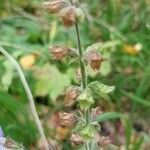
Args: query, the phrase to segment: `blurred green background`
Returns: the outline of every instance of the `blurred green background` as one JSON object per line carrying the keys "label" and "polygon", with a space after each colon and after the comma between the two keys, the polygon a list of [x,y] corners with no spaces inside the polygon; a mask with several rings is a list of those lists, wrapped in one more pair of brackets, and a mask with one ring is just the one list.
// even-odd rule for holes
{"label": "blurred green background", "polygon": [[[150,39],[150,0],[144,0],[82,0],[80,6],[84,11],[86,15],[86,19],[79,25],[83,50],[94,43],[101,43],[100,52],[108,59],[103,63],[99,73],[88,72],[88,81],[95,80],[99,80],[106,84],[116,86],[115,90],[108,99],[102,99],[97,103],[103,107],[105,111],[118,111],[127,115],[130,121],[131,127],[131,132],[140,131],[138,135],[145,138],[142,144],[146,145],[149,140],[149,136],[150,130],[149,125],[150,121],[149,117],[150,111]],[[0,0],[0,46],[4,47],[8,52],[12,54],[21,65],[24,70],[25,75],[33,93],[38,112],[48,137],[57,139],[58,143],[62,143],[65,150],[67,149],[63,143],[66,143],[64,134],[68,133],[67,129],[57,129],[53,131],[55,124],[51,125],[52,119],[56,112],[62,109],[61,93],[66,86],[73,84],[80,85],[74,76],[74,70],[78,67],[72,62],[66,60],[61,63],[52,60],[47,47],[56,44],[61,44],[72,47],[77,47],[76,42],[76,35],[73,27],[67,29],[62,26],[60,20],[56,17],[49,15],[46,11],[42,9],[41,4],[42,0]],[[6,136],[9,136],[18,142],[23,144],[28,149],[33,149],[37,145],[38,137],[38,133],[30,113],[27,99],[23,88],[17,74],[12,66],[1,53],[0,55],[0,125],[3,129]],[[133,136],[131,133],[127,135]],[[146,147],[140,149],[146,149]]]}

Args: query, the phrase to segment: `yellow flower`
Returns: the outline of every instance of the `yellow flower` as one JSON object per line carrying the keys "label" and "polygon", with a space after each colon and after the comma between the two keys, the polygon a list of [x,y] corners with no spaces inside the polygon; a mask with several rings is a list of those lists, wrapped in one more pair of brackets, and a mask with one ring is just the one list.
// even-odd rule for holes
{"label": "yellow flower", "polygon": [[125,44],[123,48],[124,53],[131,55],[136,55],[140,53],[138,52],[140,52],[142,48],[142,44],[138,43],[134,45]]}

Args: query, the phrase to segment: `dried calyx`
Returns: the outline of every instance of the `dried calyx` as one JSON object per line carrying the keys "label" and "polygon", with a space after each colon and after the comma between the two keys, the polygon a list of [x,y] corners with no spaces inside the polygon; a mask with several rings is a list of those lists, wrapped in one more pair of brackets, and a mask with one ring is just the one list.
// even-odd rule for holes
{"label": "dried calyx", "polygon": [[111,141],[109,137],[101,137],[101,138],[98,142],[99,145],[103,146],[107,145],[111,143]]}
{"label": "dried calyx", "polygon": [[100,54],[96,51],[93,50],[86,53],[88,54],[85,55],[85,59],[88,64],[90,64],[90,67],[94,70],[99,70],[101,66],[101,64],[104,60]]}
{"label": "dried calyx", "polygon": [[59,122],[62,126],[69,127],[73,126],[77,120],[74,114],[75,113],[71,113],[61,112],[59,114]]}
{"label": "dried calyx", "polygon": [[72,87],[67,88],[64,95],[65,95],[64,100],[64,104],[66,107],[73,106],[75,104],[76,100],[80,93],[79,87],[74,86],[70,86]]}
{"label": "dried calyx", "polygon": [[69,6],[71,7],[67,7],[61,10],[63,11],[60,12],[60,16],[63,23],[65,27],[70,27],[75,24],[76,20],[75,7],[73,6]]}
{"label": "dried calyx", "polygon": [[68,6],[68,3],[64,0],[54,0],[52,1],[48,2],[50,1],[44,2],[42,3],[44,8],[46,9],[51,13],[59,13],[60,9],[64,8],[64,7]]}
{"label": "dried calyx", "polygon": [[85,15],[81,8],[77,7],[73,4],[72,4],[65,0],[54,0],[50,2],[44,2],[42,3],[44,8],[48,10],[50,12],[48,13],[58,14],[60,16],[61,20],[65,27],[70,27],[74,25],[77,21],[83,21],[85,17]]}
{"label": "dried calyx", "polygon": [[91,111],[91,115],[92,119],[96,119],[95,118],[103,113],[102,108],[99,106],[95,107],[97,108],[92,108]]}
{"label": "dried calyx", "polygon": [[70,140],[72,144],[77,145],[83,144],[84,142],[83,138],[78,134],[76,133],[77,134],[73,133],[71,136]]}
{"label": "dried calyx", "polygon": [[67,55],[68,57],[71,51],[71,49],[67,47],[56,45],[58,46],[52,46],[49,48],[50,52],[52,55],[53,59],[58,60],[63,60]]}

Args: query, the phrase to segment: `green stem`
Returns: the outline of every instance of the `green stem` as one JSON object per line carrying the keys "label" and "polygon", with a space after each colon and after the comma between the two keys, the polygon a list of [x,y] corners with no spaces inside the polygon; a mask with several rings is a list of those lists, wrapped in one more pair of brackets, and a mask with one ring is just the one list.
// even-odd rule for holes
{"label": "green stem", "polygon": [[[83,59],[83,55],[80,36],[79,29],[77,21],[75,24],[75,28],[77,37],[78,51],[79,55],[79,59],[81,74],[82,78],[81,82],[82,82],[81,84],[83,89],[86,89],[87,85],[87,78],[86,74],[85,67]],[[88,110],[84,112],[84,116],[86,120],[86,124],[88,124],[90,119],[90,110]],[[85,147],[86,150],[89,150],[90,146],[90,144],[86,144]],[[70,0],[70,1],[73,6],[73,0]]]}
{"label": "green stem", "polygon": [[[78,24],[76,22],[75,24],[75,28],[77,36],[78,50],[79,54],[79,58],[81,73],[82,79],[81,83],[82,81],[82,88],[85,89],[86,89],[87,82],[86,79],[87,81],[86,77],[85,66],[84,65],[83,58],[82,49],[80,36]],[[74,5],[73,2],[73,0],[70,0],[71,4]],[[86,114],[85,116],[87,116]]]}
{"label": "green stem", "polygon": [[[79,30],[78,25],[79,24],[75,23],[75,27],[77,36],[78,50],[79,54],[79,58],[81,73],[82,79],[81,83],[82,81],[82,88],[85,89],[86,89],[87,85],[87,79],[85,70],[85,66],[83,60],[83,55],[82,51],[81,42]],[[86,123],[88,124],[89,122],[90,110],[88,110],[84,112],[84,115],[86,119]]]}
{"label": "green stem", "polygon": [[[48,144],[44,131],[39,118],[38,116],[34,102],[33,96],[28,84],[26,80],[23,72],[20,66],[16,60],[4,49],[1,47],[0,46],[0,51],[11,63],[12,64],[13,64],[16,70],[17,71],[23,86],[26,93],[27,97],[28,98],[31,111],[32,114],[38,129],[39,133],[41,137],[41,140],[44,142],[45,150],[49,150],[49,146],[52,146]],[[50,149],[52,149],[51,147]]]}
{"label": "green stem", "polygon": [[85,68],[83,60],[83,56],[82,51],[81,43],[79,31],[78,25],[76,22],[75,26],[77,37],[78,46],[79,56],[80,67],[81,71],[82,79],[82,85],[83,89],[86,89],[87,82],[86,79],[86,75]]}

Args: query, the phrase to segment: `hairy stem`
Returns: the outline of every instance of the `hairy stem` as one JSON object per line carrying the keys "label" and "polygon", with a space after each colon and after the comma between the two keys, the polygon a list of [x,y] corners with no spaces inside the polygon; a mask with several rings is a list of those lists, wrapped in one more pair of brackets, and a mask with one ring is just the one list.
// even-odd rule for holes
{"label": "hairy stem", "polygon": [[[76,21],[75,26],[75,27],[77,38],[78,49],[79,57],[80,67],[81,71],[82,81],[81,80],[82,84],[82,88],[85,89],[86,89],[87,85],[87,78],[86,74],[85,67],[83,59],[83,55],[82,50],[81,42],[79,30],[78,24]],[[90,110],[88,110],[84,112],[84,116],[86,120],[87,125],[89,123],[90,115]],[[85,149],[88,150],[89,150],[90,146],[91,145],[87,143],[85,146]],[[70,0],[70,1],[73,6],[73,0]]]}
{"label": "hairy stem", "polygon": [[0,52],[13,64],[15,68],[18,73],[19,77],[21,81],[25,91],[28,98],[31,111],[36,124],[40,135],[41,137],[41,138],[45,144],[45,146],[46,150],[49,150],[49,146],[47,142],[46,137],[44,133],[43,129],[38,116],[35,106],[33,96],[30,89],[28,84],[26,80],[23,72],[20,66],[17,62],[6,50],[1,47],[0,48]]}
{"label": "hairy stem", "polygon": [[[79,53],[79,58],[81,73],[82,79],[81,83],[82,81],[82,85],[83,89],[86,89],[87,85],[87,79],[85,70],[85,66],[83,60],[83,55],[82,51],[81,42],[79,31],[78,25],[79,24],[75,23],[75,27],[77,36],[78,49]],[[83,113],[85,113],[86,123],[89,123],[89,119],[90,111],[88,110]]]}
{"label": "hairy stem", "polygon": [[81,43],[79,31],[78,25],[76,22],[75,26],[77,37],[78,46],[79,56],[80,67],[81,71],[82,79],[82,85],[83,89],[86,89],[87,82],[86,84],[87,81],[86,80],[85,65],[84,67],[83,57]]}
{"label": "hairy stem", "polygon": [[[87,85],[87,79],[85,70],[85,66],[83,60],[83,55],[82,50],[80,37],[78,25],[79,24],[75,23],[75,27],[77,36],[78,50],[79,54],[79,58],[81,73],[82,79],[81,83],[82,81],[82,88],[85,89],[86,89]],[[87,125],[89,122],[90,114],[90,110],[88,110],[84,112],[84,114],[86,121]],[[89,150],[90,145],[88,143],[86,146],[86,150]]]}
{"label": "hairy stem", "polygon": [[[77,38],[78,49],[79,57],[80,67],[82,79],[81,83],[82,81],[82,88],[85,89],[86,89],[87,83],[87,79],[86,75],[85,66],[83,60],[83,56],[81,42],[79,30],[78,24],[76,21],[75,26],[75,27]],[[89,117],[90,111],[88,110],[84,112],[85,117],[86,119],[86,123],[90,122],[89,121]],[[70,1],[73,6],[73,0],[70,0]]]}

